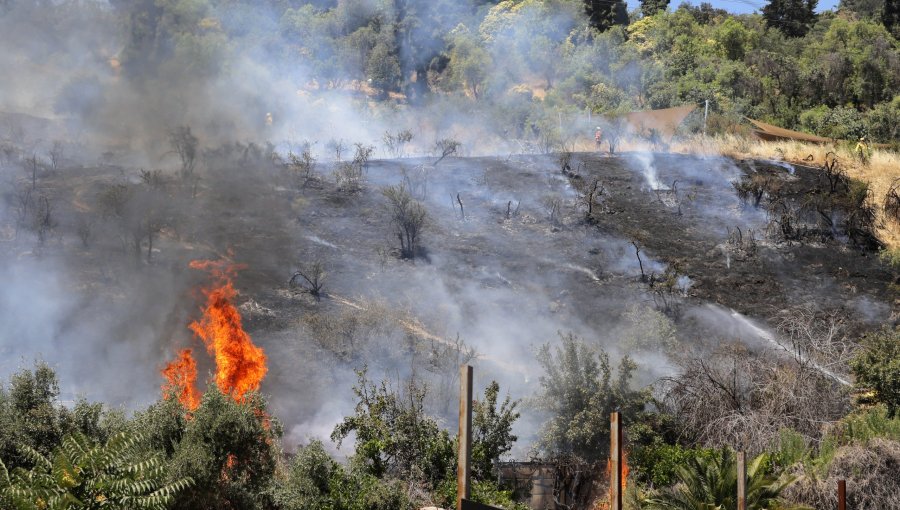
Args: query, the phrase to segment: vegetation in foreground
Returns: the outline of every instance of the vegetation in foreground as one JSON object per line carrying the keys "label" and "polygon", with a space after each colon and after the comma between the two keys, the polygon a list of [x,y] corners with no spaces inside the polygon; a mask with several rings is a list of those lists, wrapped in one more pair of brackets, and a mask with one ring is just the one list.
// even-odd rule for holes
{"label": "vegetation in foreground", "polygon": [[[331,438],[339,443],[353,436],[353,453],[345,463],[334,460],[320,441],[313,441],[287,456],[280,447],[281,424],[267,413],[264,397],[251,393],[239,402],[212,386],[192,412],[173,399],[163,399],[130,416],[81,399],[71,406],[60,405],[58,383],[52,368],[39,362],[33,370],[21,370],[0,391],[0,500],[5,508],[28,509],[148,508],[157,509],[403,509],[427,505],[452,506],[455,494],[455,439],[425,410],[429,390],[413,378],[401,388],[370,380],[364,367],[358,373],[356,410],[335,427]],[[616,408],[624,412],[629,453],[629,508],[735,508],[734,450],[747,449],[738,436],[717,438],[680,429],[678,405],[664,402],[673,390],[660,388],[633,390],[630,375],[635,363],[624,357],[613,372],[608,354],[570,334],[562,336],[557,347],[546,345],[537,352],[543,370],[539,393],[526,404],[529,412],[543,411],[548,416],[534,453],[557,468],[557,486],[577,508],[588,508],[605,498],[605,460],[608,454],[607,412]],[[852,364],[868,403],[833,421],[819,433],[782,425],[773,440],[758,445],[748,466],[749,508],[818,508],[831,503],[835,479],[847,479],[852,508],[884,508],[899,503],[894,468],[900,460],[900,402],[895,385],[900,376],[896,350],[900,330],[883,330],[866,339]],[[497,483],[498,462],[518,440],[510,431],[519,414],[519,402],[500,399],[500,386],[492,381],[474,405],[474,499],[505,508],[525,508],[515,500],[525,494]],[[764,404],[745,389],[731,396],[743,399],[747,414]],[[699,399],[715,404],[718,389],[695,387]],[[742,356],[734,352],[725,364],[709,359],[709,366],[721,368]],[[685,371],[675,379],[681,385],[691,384],[692,373]],[[580,477],[566,477],[577,468]]]}

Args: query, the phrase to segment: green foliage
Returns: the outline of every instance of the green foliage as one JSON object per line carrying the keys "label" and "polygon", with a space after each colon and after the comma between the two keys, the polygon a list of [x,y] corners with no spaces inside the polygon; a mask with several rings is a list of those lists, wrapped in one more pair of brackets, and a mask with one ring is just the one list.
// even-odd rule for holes
{"label": "green foliage", "polygon": [[642,15],[646,17],[654,15],[660,11],[664,11],[668,6],[670,2],[669,0],[642,0],[640,3],[640,8]]}
{"label": "green foliage", "polygon": [[111,434],[124,428],[124,416],[106,411],[100,403],[90,403],[80,397],[71,410],[58,403],[59,385],[55,372],[46,363],[37,362],[33,370],[21,370],[10,378],[9,391],[0,386],[0,457],[9,468],[28,465],[28,461],[22,455],[20,446],[30,447],[46,457],[59,445],[64,435],[72,433],[81,433],[96,441],[105,441]]}
{"label": "green foliage", "polygon": [[316,441],[299,449],[285,476],[278,480],[274,493],[274,499],[279,508],[286,510],[393,510],[411,508],[412,504],[408,498],[403,484],[396,480],[383,480],[374,476],[357,463],[352,463],[349,469],[335,462],[325,450],[321,442]]}
{"label": "green foliage", "polygon": [[866,336],[862,341],[862,349],[851,362],[851,367],[856,378],[856,383],[862,390],[873,392],[873,398],[876,402],[883,403],[887,408],[888,416],[893,418],[900,410],[900,327],[893,330],[885,328],[879,332]]}
{"label": "green foliage", "polygon": [[170,476],[176,478],[190,477],[197,483],[177,499],[173,508],[195,510],[229,508],[256,509],[271,506],[269,489],[273,481],[278,453],[276,441],[280,434],[280,425],[268,416],[263,398],[255,394],[246,395],[244,402],[235,402],[230,396],[222,394],[215,386],[211,386],[204,395],[199,406],[188,419],[177,418],[166,413],[184,414],[184,409],[175,405],[160,405],[144,418],[154,443],[165,443],[180,438],[173,448],[170,463]]}
{"label": "green foliage", "polygon": [[[704,455],[690,456],[678,467],[676,476],[677,482],[673,487],[659,491],[648,503],[646,507],[656,509],[698,510],[729,509],[736,508],[737,482],[736,457],[734,453],[727,449],[722,449],[712,455]],[[746,469],[747,478],[746,493],[747,508],[764,509],[779,505],[778,499],[782,491],[795,480],[791,477],[784,475],[777,477],[772,474],[769,466],[770,460],[768,454],[763,454],[748,462]]]}
{"label": "green foliage", "polygon": [[489,480],[494,478],[493,463],[499,460],[501,456],[510,451],[518,438],[511,432],[513,423],[521,415],[515,411],[519,401],[511,401],[508,395],[498,407],[499,384],[493,380],[485,390],[483,400],[476,400],[473,405],[472,470],[472,476],[479,480]]}
{"label": "green foliage", "polygon": [[481,43],[475,35],[471,33],[465,25],[460,25],[449,34],[449,62],[448,66],[449,82],[457,88],[471,94],[474,99],[479,99],[488,76],[491,63],[490,54],[482,47]]}
{"label": "green foliage", "polygon": [[771,0],[763,9],[763,16],[768,26],[779,30],[789,37],[801,37],[805,35],[816,20],[815,10],[818,0]]}
{"label": "green foliage", "polygon": [[667,444],[660,441],[651,445],[637,448],[628,457],[629,466],[633,469],[633,476],[653,487],[667,487],[675,484],[677,480],[679,467],[690,463],[694,458],[701,457],[708,460],[718,454],[716,450],[699,448],[688,448],[675,444]]}
{"label": "green foliage", "polygon": [[604,31],[616,25],[627,25],[629,21],[626,2],[619,0],[584,0],[585,13],[588,17],[588,21],[590,26],[600,31]]}
{"label": "green foliage", "polygon": [[379,385],[370,381],[365,368],[357,371],[358,383],[354,386],[357,402],[354,415],[345,418],[336,426],[331,438],[339,444],[351,434],[355,434],[355,455],[368,473],[378,478],[393,477],[408,480],[421,480],[433,488],[437,486],[454,467],[454,445],[446,431],[441,429],[436,421],[424,412],[426,389],[411,379],[402,394],[394,391],[383,380]]}
{"label": "green foliage", "polygon": [[576,455],[589,462],[597,461],[606,457],[609,449],[609,430],[608,423],[611,412],[620,411],[626,422],[637,421],[649,400],[648,391],[635,391],[630,388],[630,379],[637,365],[627,356],[620,361],[615,380],[608,355],[604,350],[587,345],[573,334],[560,335],[561,344],[554,349],[548,342],[537,351],[537,359],[544,372],[539,381],[541,389],[532,402],[536,408],[547,413],[549,417],[542,429],[539,447],[550,456]]}
{"label": "green foliage", "polygon": [[22,445],[21,450],[34,466],[29,470],[18,467],[9,472],[0,461],[0,502],[4,502],[4,508],[29,509],[95,509],[104,508],[124,510],[137,509],[163,510],[169,507],[178,495],[193,484],[193,479],[186,477],[167,481],[165,475],[165,460],[162,453],[147,449],[143,436],[122,432],[114,435],[104,444],[95,444],[83,434],[67,435],[49,458],[32,448]]}

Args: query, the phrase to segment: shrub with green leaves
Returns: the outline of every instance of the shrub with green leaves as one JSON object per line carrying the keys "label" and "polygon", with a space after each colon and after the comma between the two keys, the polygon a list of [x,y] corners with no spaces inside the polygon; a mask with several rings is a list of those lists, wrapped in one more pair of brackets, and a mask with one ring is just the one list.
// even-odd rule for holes
{"label": "shrub with green leaves", "polygon": [[885,328],[879,332],[866,336],[862,341],[863,348],[851,362],[851,366],[855,376],[857,385],[864,390],[872,392],[873,400],[886,405],[889,417],[895,416],[900,410],[900,328],[890,329]]}
{"label": "shrub with green leaves", "polygon": [[[677,469],[675,485],[662,490],[648,500],[645,508],[665,510],[693,510],[732,509],[737,508],[737,474],[735,453],[728,449],[722,449],[712,456],[701,455],[689,457],[683,461]],[[776,504],[780,508],[790,508],[780,504],[779,497],[783,490],[796,480],[788,475],[777,476],[771,472],[769,455],[763,454],[748,462],[746,469],[747,480],[746,491],[746,500],[747,508],[760,509],[773,508]]]}
{"label": "shrub with green leaves", "polygon": [[21,451],[34,466],[30,469],[18,467],[9,471],[0,460],[0,503],[4,509],[29,510],[99,509],[126,510],[138,509],[161,510],[169,508],[177,495],[192,485],[192,478],[167,479],[165,456],[161,453],[147,448],[145,437],[140,435],[121,432],[111,437],[105,444],[96,444],[84,435],[78,433],[66,436],[49,458],[32,448],[22,444]]}

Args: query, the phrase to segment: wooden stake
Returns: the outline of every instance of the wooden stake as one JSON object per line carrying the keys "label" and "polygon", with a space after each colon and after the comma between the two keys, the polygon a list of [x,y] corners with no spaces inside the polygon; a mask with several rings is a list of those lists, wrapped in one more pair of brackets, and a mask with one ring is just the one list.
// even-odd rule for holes
{"label": "wooden stake", "polygon": [[746,459],[745,452],[737,452],[737,510],[746,510]]}
{"label": "wooden stake", "polygon": [[610,510],[622,510],[623,506],[622,488],[623,484],[622,475],[622,433],[620,413],[617,411],[611,413],[610,421],[611,425],[610,474]]}
{"label": "wooden stake", "polygon": [[846,480],[838,480],[838,510],[846,510]]}
{"label": "wooden stake", "polygon": [[471,451],[472,405],[473,393],[472,389],[473,379],[473,368],[468,365],[463,365],[460,371],[460,396],[459,419],[458,452],[457,483],[457,510],[462,510],[463,499],[470,499],[470,475]]}

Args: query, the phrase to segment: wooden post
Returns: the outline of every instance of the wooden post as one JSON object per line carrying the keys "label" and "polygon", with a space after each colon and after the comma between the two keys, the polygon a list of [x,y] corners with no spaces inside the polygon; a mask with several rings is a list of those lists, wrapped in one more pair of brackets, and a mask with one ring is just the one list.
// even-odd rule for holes
{"label": "wooden post", "polygon": [[737,452],[737,510],[746,510],[746,459],[745,452]]}
{"label": "wooden post", "polygon": [[468,365],[463,365],[460,371],[460,396],[459,419],[458,452],[457,483],[457,510],[462,510],[462,500],[470,498],[470,476],[471,450],[472,406],[473,392],[472,388],[473,380],[473,368]]}
{"label": "wooden post", "polygon": [[838,480],[838,510],[846,510],[846,480]]}
{"label": "wooden post", "polygon": [[622,510],[623,506],[622,488],[623,484],[622,475],[622,433],[620,413],[617,411],[611,413],[610,421],[611,425],[610,474],[610,510]]}

